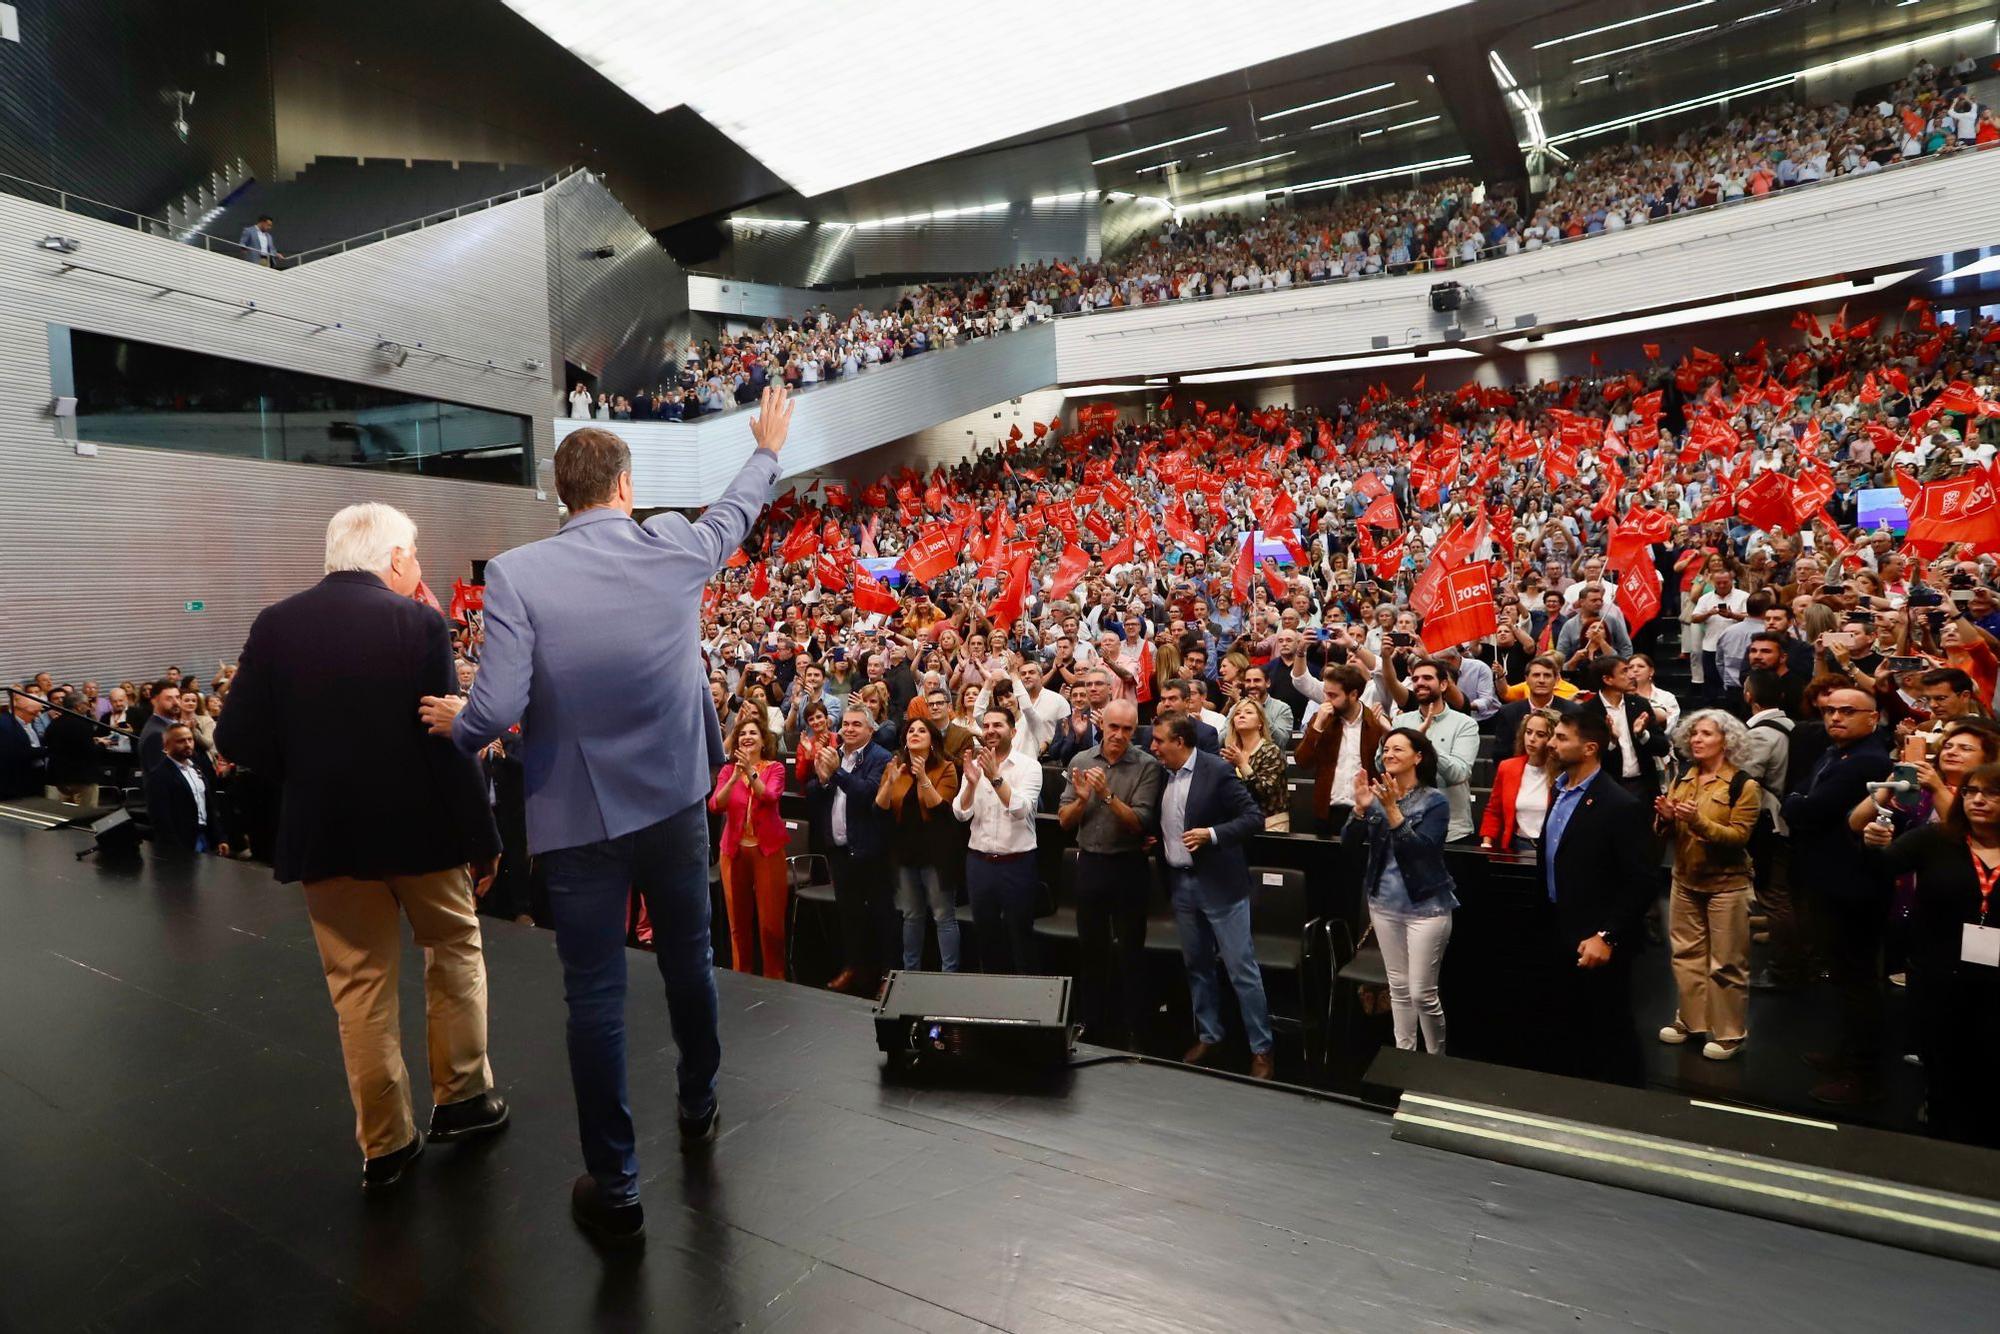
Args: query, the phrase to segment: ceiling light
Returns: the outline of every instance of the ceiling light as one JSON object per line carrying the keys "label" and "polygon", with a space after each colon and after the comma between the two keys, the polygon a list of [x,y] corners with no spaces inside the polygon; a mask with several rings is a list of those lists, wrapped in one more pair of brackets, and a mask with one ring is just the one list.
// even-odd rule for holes
{"label": "ceiling light", "polygon": [[1940,275],[1935,281],[1942,282],[1955,279],[1982,275],[2000,270],[2000,254],[1987,256],[1952,269]]}
{"label": "ceiling light", "polygon": [[1159,170],[1167,170],[1182,165],[1182,160],[1175,159],[1169,161],[1135,169],[1135,173],[1142,173]]}
{"label": "ceiling light", "polygon": [[1315,130],[1337,126],[1417,105],[1419,99],[1409,99],[1396,103],[1382,106],[1365,111],[1354,113],[1328,121],[1312,124],[1309,128]]}
{"label": "ceiling light", "polygon": [[1283,187],[1283,193],[1301,193],[1353,184],[1359,184],[1404,175],[1416,175],[1426,171],[1464,165],[1472,161],[1471,154],[1460,154],[1455,156],[1356,173]]}
{"label": "ceiling light", "polygon": [[1603,59],[1620,54],[1717,30],[1720,24],[1709,24],[1676,33],[1636,42],[1575,58],[1571,63],[1578,64]]}
{"label": "ceiling light", "polygon": [[1611,75],[1608,73],[1590,76],[1577,81],[1579,87],[1598,82],[1610,80]]}
{"label": "ceiling light", "polygon": [[1386,126],[1385,131],[1394,131],[1430,123],[1441,120],[1441,113]]}
{"label": "ceiling light", "polygon": [[751,228],[798,228],[810,226],[810,222],[803,220],[739,216],[731,216],[727,222],[732,226]]}
{"label": "ceiling light", "polygon": [[1224,167],[1205,170],[1203,176],[1223,173],[1283,159],[1296,154],[1297,150],[1288,150]]}
{"label": "ceiling light", "polygon": [[1733,20],[1732,26],[1772,16],[1783,12],[1783,7],[1779,6],[1758,11],[1745,15]]}
{"label": "ceiling light", "polygon": [[1700,8],[1712,4],[1715,0],[1692,0],[1690,2],[1656,12],[1574,33],[1534,44],[1533,49],[1540,50]]}
{"label": "ceiling light", "polygon": [[1371,130],[1360,132],[1357,137],[1363,139],[1382,135],[1385,131],[1381,128],[1377,128]]}
{"label": "ceiling light", "polygon": [[1309,362],[1301,362],[1244,370],[1183,375],[1178,379],[1181,385],[1224,383],[1395,366],[1420,365],[1438,362],[1481,358],[1482,354],[1471,349],[1454,347],[1440,347],[1427,352],[1369,355]]}
{"label": "ceiling light", "polygon": [[1319,108],[1395,87],[1395,80],[1373,85],[1336,96],[1291,107],[1259,117],[1260,122],[1275,120],[1301,112]]}
{"label": "ceiling light", "polygon": [[1884,46],[1867,52],[1814,66],[1798,72],[1800,77],[1812,77],[1854,64],[1864,62],[1934,42],[1952,40],[1987,30],[1994,26],[1994,21],[1990,19]]}
{"label": "ceiling light", "polygon": [[[1753,297],[1714,302],[1652,315],[1645,315],[1551,333],[1535,337],[1504,340],[1498,346],[1513,351],[1526,351],[1601,340],[1613,337],[1779,309],[1798,308],[1820,302],[1851,298],[1857,291],[1857,280],[1848,279],[1804,288],[1768,293]],[[1867,291],[1879,292],[1921,272],[1913,269],[1881,274],[1865,281]]]}
{"label": "ceiling light", "polygon": [[1228,127],[1224,126],[1186,135],[1093,160],[1092,166],[1103,165],[1155,151],[1159,149],[1195,141],[1226,132]]}
{"label": "ceiling light", "polygon": [[1143,383],[1133,384],[1102,384],[1075,386],[1062,389],[1062,397],[1066,400],[1080,398],[1145,391],[1153,387]]}
{"label": "ceiling light", "polygon": [[1076,191],[1060,194],[1035,197],[1031,202],[1034,207],[1042,207],[1076,202],[1092,198],[1095,192],[1091,191]]}

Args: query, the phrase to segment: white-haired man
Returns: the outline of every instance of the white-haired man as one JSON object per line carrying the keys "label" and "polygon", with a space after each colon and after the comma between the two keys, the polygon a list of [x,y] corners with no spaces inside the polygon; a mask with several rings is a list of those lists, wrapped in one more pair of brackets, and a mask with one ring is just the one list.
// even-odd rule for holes
{"label": "white-haired man", "polygon": [[449,631],[442,616],[412,599],[421,579],[414,522],[393,507],[368,502],[343,509],[328,522],[324,580],[265,609],[254,621],[216,738],[221,754],[282,784],[282,814],[273,867],[279,882],[301,881],[336,1014],[364,1164],[364,1189],[393,1186],[426,1145],[413,1119],[399,1035],[397,976],[401,956],[400,917],[407,916],[427,959],[425,982],[430,1081],[435,1104],[429,1138],[455,1139],[499,1129],[508,1117],[487,1063],[486,978],[474,899],[490,884],[500,845],[477,765],[445,739],[428,735],[413,721],[420,699],[456,688]]}

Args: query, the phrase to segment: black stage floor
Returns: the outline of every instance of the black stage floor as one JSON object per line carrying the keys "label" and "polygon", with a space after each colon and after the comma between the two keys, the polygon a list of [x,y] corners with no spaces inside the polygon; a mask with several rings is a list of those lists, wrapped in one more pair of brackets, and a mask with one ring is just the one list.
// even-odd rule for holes
{"label": "black stage floor", "polygon": [[[636,1260],[605,1260],[573,1229],[565,1209],[576,1160],[553,939],[533,929],[488,922],[494,1070],[515,1107],[514,1127],[492,1143],[434,1147],[396,1198],[363,1200],[331,1014],[300,901],[257,869],[217,861],[119,870],[71,860],[82,835],[0,830],[0,1327],[10,1330],[659,1329],[1178,1331],[1347,1330],[1952,1330],[1984,1327],[2000,1298],[2000,1274],[1967,1265],[1393,1142],[1386,1117],[1286,1091],[1153,1066],[1109,1062],[1074,1071],[1063,1088],[1032,1094],[887,1083],[863,1002],[727,973],[722,980],[725,1133],[709,1160],[685,1164],[673,1144],[670,1041],[649,958],[633,958],[633,1084],[642,1129],[649,1244]],[[406,1051],[421,1070],[421,1011],[414,949],[405,970]]]}

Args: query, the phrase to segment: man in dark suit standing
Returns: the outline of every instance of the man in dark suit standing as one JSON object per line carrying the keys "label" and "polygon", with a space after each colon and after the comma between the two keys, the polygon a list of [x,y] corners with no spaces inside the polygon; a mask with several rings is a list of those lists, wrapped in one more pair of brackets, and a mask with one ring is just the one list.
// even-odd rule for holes
{"label": "man in dark suit standing", "polygon": [[1791,884],[1815,895],[1814,916],[1821,921],[1841,1023],[1838,1049],[1805,1057],[1829,1079],[1810,1090],[1814,1100],[1835,1106],[1849,1106],[1879,1098],[1884,1019],[1880,962],[1891,886],[1872,861],[1859,856],[1846,821],[1850,811],[1892,772],[1893,758],[1878,728],[1877,698],[1868,690],[1843,688],[1824,693],[1819,707],[1829,745],[1782,805],[1792,844]]}
{"label": "man in dark suit standing", "polygon": [[151,838],[156,849],[190,853],[214,853],[227,858],[230,854],[218,808],[216,771],[196,745],[192,729],[184,723],[168,727],[163,742],[163,759],[145,778],[146,800],[152,827]]}
{"label": "man in dark suit standing", "polygon": [[1558,721],[1552,746],[1563,771],[1553,786],[1538,857],[1538,872],[1548,898],[1536,969],[1545,986],[1546,1030],[1561,1049],[1554,1053],[1558,1071],[1642,1087],[1643,1067],[1632,1000],[1632,961],[1643,939],[1641,923],[1658,880],[1655,868],[1647,864],[1649,810],[1610,777],[1600,763],[1612,740],[1602,714],[1585,711]]}
{"label": "man in dark suit standing", "polygon": [[[1660,787],[1657,760],[1670,752],[1670,742],[1664,718],[1639,696],[1627,692],[1629,661],[1610,653],[1592,659],[1587,669],[1596,696],[1580,705],[1580,712],[1603,720],[1609,740],[1599,760],[1609,777],[1648,810]],[[1651,847],[1650,823],[1643,832]]]}
{"label": "man in dark suit standing", "polygon": [[874,801],[891,753],[872,741],[873,726],[865,708],[844,711],[839,728],[840,747],[820,749],[804,787],[818,844],[828,857],[843,934],[843,967],[830,983],[830,988],[860,995],[874,995],[879,977],[876,947],[892,881],[887,860],[889,819]]}
{"label": "man in dark suit standing", "polygon": [[0,718],[0,798],[40,797],[47,783],[47,753],[36,725],[44,707],[40,697],[33,693],[31,685],[25,685],[18,690],[8,692],[8,709]]}
{"label": "man in dark suit standing", "polygon": [[[490,884],[500,846],[477,765],[444,738],[427,736],[416,715],[423,696],[448,693],[457,684],[445,618],[411,599],[421,580],[414,523],[398,510],[372,502],[344,508],[328,523],[324,580],[260,612],[251,629],[216,737],[219,752],[282,786],[282,812],[273,865],[277,881],[301,882],[340,1030],[367,1190],[393,1186],[426,1145],[414,1121],[400,1042],[397,979],[402,956],[399,920],[406,915],[424,951],[433,1139],[455,1139],[500,1128],[508,1117],[487,1061],[487,983],[475,902]],[[156,719],[174,711],[156,698]]]}
{"label": "man in dark suit standing", "polygon": [[[1220,756],[1221,740],[1216,728],[1202,720],[1195,711],[1185,683],[1173,679],[1162,687],[1157,710],[1157,714],[1180,713],[1189,718],[1194,730],[1196,749],[1212,755]],[[1155,726],[1140,727],[1135,743],[1145,750],[1152,751]]]}
{"label": "man in dark suit standing", "polygon": [[1218,955],[1236,994],[1252,1056],[1249,1074],[1265,1080],[1274,1076],[1272,1026],[1251,931],[1249,871],[1243,844],[1264,827],[1262,811],[1227,761],[1196,748],[1194,720],[1185,714],[1162,714],[1153,727],[1153,753],[1164,767],[1160,812],[1160,846],[1187,974],[1197,1039],[1182,1059],[1191,1064],[1203,1063],[1225,1034],[1215,976]]}
{"label": "man in dark suit standing", "polygon": [[139,759],[139,773],[141,780],[162,760],[162,745],[165,733],[179,718],[180,687],[177,681],[164,677],[155,684],[151,710],[135,744]]}

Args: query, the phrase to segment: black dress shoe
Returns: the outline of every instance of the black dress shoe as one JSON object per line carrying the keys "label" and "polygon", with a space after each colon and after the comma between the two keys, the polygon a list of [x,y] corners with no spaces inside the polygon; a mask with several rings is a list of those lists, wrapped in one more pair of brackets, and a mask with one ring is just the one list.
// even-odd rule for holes
{"label": "black dress shoe", "polygon": [[409,1144],[400,1149],[387,1154],[365,1160],[362,1186],[365,1192],[373,1193],[386,1190],[401,1181],[406,1171],[423,1153],[426,1141],[422,1131],[417,1131]]}
{"label": "black dress shoe", "polygon": [[428,1138],[440,1142],[449,1142],[498,1131],[508,1123],[509,1105],[491,1090],[474,1097],[434,1107]]}
{"label": "black dress shoe", "polygon": [[574,1181],[572,1191],[572,1215],[576,1222],[597,1241],[609,1246],[628,1246],[640,1242],[644,1236],[644,1209],[637,1200],[621,1205],[615,1205],[606,1200],[601,1187],[592,1175],[585,1173]]}
{"label": "black dress shoe", "polygon": [[684,1115],[679,1117],[681,1147],[684,1152],[693,1151],[713,1144],[717,1138],[719,1123],[719,1104],[712,1106],[708,1114],[701,1118],[691,1118]]}

